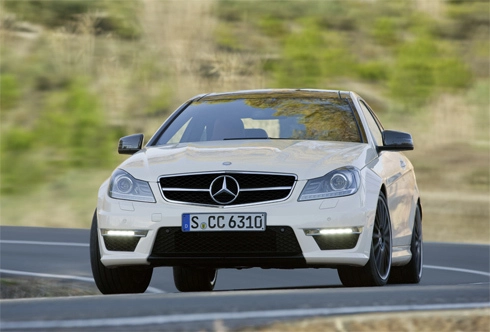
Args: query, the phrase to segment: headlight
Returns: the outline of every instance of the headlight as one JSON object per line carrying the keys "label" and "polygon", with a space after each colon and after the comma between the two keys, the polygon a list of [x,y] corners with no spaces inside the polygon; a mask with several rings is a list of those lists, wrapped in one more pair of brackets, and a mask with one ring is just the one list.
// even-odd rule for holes
{"label": "headlight", "polygon": [[109,196],[113,198],[127,200],[147,202],[156,202],[148,182],[138,180],[133,177],[128,173],[122,170],[118,169],[113,174],[110,181],[109,192]]}
{"label": "headlight", "polygon": [[330,172],[322,177],[309,180],[303,190],[298,200],[299,201],[303,201],[321,199],[337,197],[351,195],[357,192],[360,183],[359,178],[360,180],[359,169],[352,167],[345,167]]}

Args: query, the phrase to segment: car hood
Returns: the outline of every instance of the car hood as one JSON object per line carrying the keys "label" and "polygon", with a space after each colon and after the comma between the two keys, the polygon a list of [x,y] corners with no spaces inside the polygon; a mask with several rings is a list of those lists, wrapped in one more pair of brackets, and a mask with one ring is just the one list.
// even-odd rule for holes
{"label": "car hood", "polygon": [[373,158],[376,152],[368,144],[339,142],[285,140],[255,140],[251,141],[216,141],[168,145],[143,149],[122,163],[119,168],[126,170],[136,178],[154,183],[162,175],[204,172],[222,172],[243,171],[285,173],[297,174],[298,181],[322,176],[334,169],[345,166],[354,166],[361,169]]}

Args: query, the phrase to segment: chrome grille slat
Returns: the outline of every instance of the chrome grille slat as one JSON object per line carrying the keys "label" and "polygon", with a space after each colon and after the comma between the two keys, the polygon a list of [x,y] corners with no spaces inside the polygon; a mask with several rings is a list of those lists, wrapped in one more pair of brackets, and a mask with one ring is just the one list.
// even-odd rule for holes
{"label": "chrome grille slat", "polygon": [[260,191],[277,190],[288,190],[292,189],[292,186],[288,187],[272,187],[258,188],[254,188],[242,189],[240,190],[245,192],[248,191]]}
{"label": "chrome grille slat", "polygon": [[188,191],[203,192],[207,192],[210,190],[208,189],[202,189],[184,188],[163,188],[162,186],[161,190],[164,191]]}

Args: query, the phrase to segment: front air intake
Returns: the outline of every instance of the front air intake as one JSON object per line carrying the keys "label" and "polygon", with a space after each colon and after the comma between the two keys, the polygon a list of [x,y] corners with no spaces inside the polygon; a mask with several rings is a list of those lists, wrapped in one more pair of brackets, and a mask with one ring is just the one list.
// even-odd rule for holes
{"label": "front air intake", "polygon": [[114,251],[124,251],[133,252],[136,248],[137,244],[139,243],[140,237],[135,237],[113,236],[106,236],[102,239],[104,239],[104,243],[107,250]]}
{"label": "front air intake", "polygon": [[267,257],[292,256],[301,254],[301,249],[292,228],[284,226],[268,226],[264,232],[182,232],[181,227],[166,227],[160,228],[157,234],[152,252],[152,256],[161,257]]}

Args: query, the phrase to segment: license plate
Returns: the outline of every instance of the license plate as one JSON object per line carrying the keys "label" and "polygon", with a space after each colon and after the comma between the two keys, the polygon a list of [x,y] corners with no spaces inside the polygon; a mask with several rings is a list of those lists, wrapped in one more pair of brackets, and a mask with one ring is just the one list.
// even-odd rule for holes
{"label": "license plate", "polygon": [[264,231],[266,228],[266,213],[222,213],[218,214],[198,213],[192,214],[182,214],[182,232],[215,231]]}

